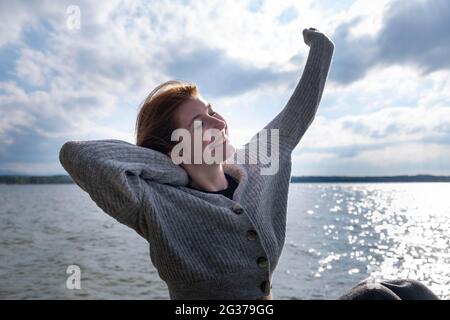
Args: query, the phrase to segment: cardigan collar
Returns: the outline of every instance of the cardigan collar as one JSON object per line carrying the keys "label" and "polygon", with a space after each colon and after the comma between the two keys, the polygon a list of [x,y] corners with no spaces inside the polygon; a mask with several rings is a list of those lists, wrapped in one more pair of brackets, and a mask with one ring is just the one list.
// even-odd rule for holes
{"label": "cardigan collar", "polygon": [[[142,178],[165,184],[170,184],[176,186],[188,186],[189,182],[189,177],[187,171],[179,165],[175,164],[170,157],[161,152],[148,148],[144,148],[149,160],[146,164],[141,173]],[[224,172],[236,179],[241,184],[246,178],[246,173],[242,165],[234,162],[225,162],[222,164]]]}

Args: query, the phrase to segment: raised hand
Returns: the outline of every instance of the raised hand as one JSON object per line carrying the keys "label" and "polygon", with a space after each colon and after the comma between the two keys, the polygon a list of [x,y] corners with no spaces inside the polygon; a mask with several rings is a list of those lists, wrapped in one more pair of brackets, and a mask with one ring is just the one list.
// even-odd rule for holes
{"label": "raised hand", "polygon": [[331,43],[332,44],[331,40],[330,40],[322,33],[316,29],[314,28],[310,28],[308,29],[304,29],[302,33],[303,33],[304,42],[309,46],[311,46],[311,43],[321,40],[325,40]]}

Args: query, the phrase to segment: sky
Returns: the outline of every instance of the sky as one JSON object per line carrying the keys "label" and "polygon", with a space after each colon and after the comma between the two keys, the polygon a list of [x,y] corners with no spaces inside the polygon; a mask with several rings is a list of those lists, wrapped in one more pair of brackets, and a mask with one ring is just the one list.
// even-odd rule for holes
{"label": "sky", "polygon": [[178,79],[197,84],[201,93],[228,122],[230,141],[236,146],[244,144],[282,110],[300,79],[309,50],[302,37],[303,28],[313,27],[326,34],[335,44],[333,61],[320,105],[313,122],[292,154],[292,175],[343,175],[360,176],[425,174],[450,175],[450,0],[379,1],[359,0],[271,1],[267,0],[123,1],[0,1],[0,174],[16,173],[37,175],[66,174],[58,159],[59,150],[64,142],[73,140],[119,139],[135,143],[135,121],[140,105],[151,90],[163,81]]}

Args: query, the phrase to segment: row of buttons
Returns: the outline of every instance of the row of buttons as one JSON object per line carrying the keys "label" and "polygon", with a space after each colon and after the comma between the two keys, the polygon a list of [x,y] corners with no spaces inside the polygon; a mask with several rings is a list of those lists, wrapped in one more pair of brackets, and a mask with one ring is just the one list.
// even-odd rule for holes
{"label": "row of buttons", "polygon": [[[247,238],[249,241],[253,241],[257,239],[257,234],[255,230],[248,230],[247,233]],[[233,205],[232,210],[237,214],[242,214],[244,210],[240,205],[236,203],[236,204]]]}
{"label": "row of buttons", "polygon": [[[269,294],[272,287],[272,284],[268,281],[263,281],[260,286],[260,288],[265,294]],[[268,260],[264,257],[259,257],[257,260],[258,265],[260,268],[264,268],[268,266]]]}
{"label": "row of buttons", "polygon": [[[268,281],[263,281],[260,286],[260,288],[263,292],[267,294],[269,293],[271,288],[272,288],[272,284]],[[268,260],[264,257],[258,257],[257,262],[258,266],[262,268],[264,268],[268,266]],[[253,241],[257,239],[257,234],[255,230],[248,230],[247,233],[247,238],[249,241]],[[237,203],[233,205],[232,210],[237,214],[242,214],[245,210]]]}

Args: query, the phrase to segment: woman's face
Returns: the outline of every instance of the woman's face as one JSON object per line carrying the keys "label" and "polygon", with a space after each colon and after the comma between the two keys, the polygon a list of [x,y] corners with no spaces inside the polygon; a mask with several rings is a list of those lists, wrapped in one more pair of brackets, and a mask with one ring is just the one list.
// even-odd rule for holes
{"label": "woman's face", "polygon": [[[174,117],[177,128],[182,128],[189,131],[191,138],[191,163],[194,163],[194,139],[199,137],[202,141],[197,142],[201,147],[202,156],[207,148],[211,148],[209,154],[214,157],[218,148],[222,148],[222,155],[221,162],[225,161],[228,158],[235,152],[234,148],[228,140],[228,129],[226,121],[221,115],[214,111],[210,103],[208,102],[199,94],[197,97],[193,97],[181,105],[176,111]],[[220,140],[216,141],[216,137],[214,137],[209,129],[214,129],[216,134],[220,136]],[[193,133],[197,131],[197,135]]]}

